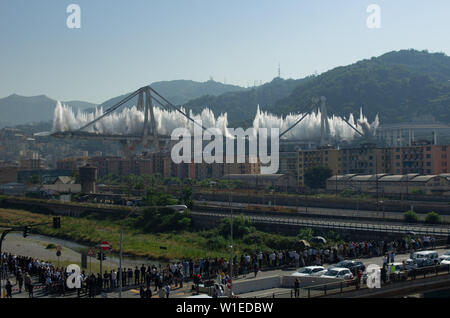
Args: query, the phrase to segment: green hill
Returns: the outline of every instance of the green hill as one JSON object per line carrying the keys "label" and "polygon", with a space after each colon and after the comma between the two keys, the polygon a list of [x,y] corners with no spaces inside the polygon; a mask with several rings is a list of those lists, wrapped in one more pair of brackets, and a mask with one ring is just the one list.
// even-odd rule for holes
{"label": "green hill", "polygon": [[184,105],[187,109],[192,110],[197,113],[206,107],[210,108],[216,115],[227,112],[228,116],[228,120],[231,125],[247,125],[251,124],[255,116],[258,104],[263,110],[274,106],[277,101],[289,95],[299,84],[309,79],[299,79],[301,80],[275,78],[269,83],[240,92],[228,92],[218,96],[213,96],[207,95],[190,101]]}
{"label": "green hill", "polygon": [[291,112],[298,112],[311,104],[311,98],[315,96],[325,96],[327,100],[328,113],[347,116],[351,113],[359,113],[359,109],[363,108],[364,113],[372,120],[378,113],[382,123],[390,123],[409,120],[421,117],[425,114],[434,116],[437,120],[445,123],[450,121],[450,57],[442,53],[428,53],[427,51],[404,50],[387,53],[379,57],[361,61],[348,66],[338,67],[301,84],[293,91],[291,95],[278,101],[275,105],[268,109],[273,113],[286,115]]}
{"label": "green hill", "polygon": [[[211,80],[204,82],[197,82],[189,80],[175,80],[171,81],[165,81],[152,83],[151,86],[174,105],[182,105],[191,100],[206,95],[219,95],[228,92],[244,91],[245,88],[238,86],[225,84]],[[109,108],[130,94],[130,93],[115,97],[107,101],[102,104],[105,109]],[[123,105],[126,107],[130,107],[137,104],[137,96]]]}
{"label": "green hill", "polygon": [[[4,126],[12,126],[30,123],[48,122],[52,120],[53,118],[56,101],[44,95],[28,97],[13,94],[0,100],[0,128]],[[71,106],[75,109],[85,110],[94,107],[94,104],[80,101],[72,101],[68,102],[62,102]]]}

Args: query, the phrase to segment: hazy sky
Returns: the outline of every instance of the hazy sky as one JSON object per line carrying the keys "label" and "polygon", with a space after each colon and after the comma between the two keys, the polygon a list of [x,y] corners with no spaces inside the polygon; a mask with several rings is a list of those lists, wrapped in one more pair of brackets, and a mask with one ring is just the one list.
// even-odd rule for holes
{"label": "hazy sky", "polygon": [[[212,76],[217,81],[244,86],[253,85],[254,81],[270,81],[276,76],[279,62],[282,78],[298,78],[382,54],[389,51],[410,48],[450,54],[450,0],[423,1],[419,0],[347,0],[343,1],[283,0],[43,0],[0,0],[0,98],[15,93],[27,96],[45,94],[55,99],[66,100],[78,99],[98,103],[155,81],[178,79],[207,80]],[[68,14],[65,9],[73,2],[81,7],[81,29],[69,29],[66,25]],[[381,7],[381,29],[368,29],[366,22],[368,17],[367,8],[373,2]]]}

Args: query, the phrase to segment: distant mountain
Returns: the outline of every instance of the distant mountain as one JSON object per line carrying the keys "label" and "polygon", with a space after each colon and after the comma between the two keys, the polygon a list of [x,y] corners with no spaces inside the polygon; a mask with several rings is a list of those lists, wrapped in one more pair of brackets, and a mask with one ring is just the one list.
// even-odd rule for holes
{"label": "distant mountain", "polygon": [[442,53],[428,53],[427,51],[404,50],[386,53],[382,56],[360,61],[352,65],[335,68],[299,85],[289,96],[280,100],[269,110],[277,114],[285,114],[308,108],[311,103],[311,98],[317,96],[325,96],[327,100],[328,115],[333,114],[348,116],[349,113],[359,114],[360,107],[371,120],[379,113],[381,123],[389,123],[410,121],[414,118],[422,118],[426,115],[431,115],[438,121],[450,124],[450,57]]}
{"label": "distant mountain", "polygon": [[275,78],[270,82],[263,85],[239,92],[228,92],[218,96],[213,96],[207,95],[190,101],[184,105],[188,109],[198,113],[206,107],[210,108],[216,115],[227,112],[229,123],[233,125],[248,126],[253,121],[258,105],[263,109],[268,109],[274,106],[277,101],[290,95],[294,89],[302,83],[310,80],[310,78],[300,79],[296,80],[292,79],[287,79]]}
{"label": "distant mountain", "polygon": [[[14,94],[7,97],[0,99],[0,127],[9,126],[13,126],[22,124],[44,122],[51,121],[53,117],[56,101],[44,95],[27,97]],[[91,103],[78,101],[69,101],[64,103],[69,105],[76,109],[84,110],[85,109],[94,107],[95,105]]]}
{"label": "distant mountain", "polygon": [[[182,105],[190,100],[206,95],[211,95],[216,96],[228,92],[238,92],[246,90],[245,88],[239,86],[223,84],[212,80],[204,82],[197,82],[189,80],[175,80],[171,81],[167,81],[155,82],[151,84],[152,88],[154,89],[174,105]],[[113,98],[103,103],[102,106],[106,109],[112,106],[130,94],[132,92]],[[124,104],[127,108],[137,104],[137,97],[136,97]]]}
{"label": "distant mountain", "polygon": [[[56,101],[44,95],[29,97],[25,97],[14,94],[0,100],[0,128],[6,126],[13,126],[23,124],[52,121],[53,117]],[[224,84],[210,80],[206,82],[196,82],[188,80],[173,80],[175,81],[154,82],[151,86],[172,103],[176,105],[181,105],[189,100],[205,95],[219,95],[226,92],[231,92],[244,91],[245,88],[237,86]],[[98,105],[82,101],[69,101],[64,103],[74,108],[90,112]],[[110,99],[101,105],[106,109],[110,107],[125,97],[130,94],[127,94]],[[137,104],[137,97],[127,102],[126,106],[131,106]]]}

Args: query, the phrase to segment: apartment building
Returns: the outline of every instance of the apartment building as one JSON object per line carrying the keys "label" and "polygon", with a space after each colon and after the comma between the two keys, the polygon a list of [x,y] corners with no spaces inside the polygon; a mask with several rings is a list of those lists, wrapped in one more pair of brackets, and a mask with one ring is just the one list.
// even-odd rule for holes
{"label": "apartment building", "polygon": [[[333,174],[339,174],[339,150],[328,147],[329,148],[320,148],[316,150],[299,150],[297,153],[297,172],[292,175],[297,175],[298,186],[304,186],[304,175],[307,170],[311,168],[321,166],[330,168],[333,172]],[[289,171],[283,172],[288,173]]]}

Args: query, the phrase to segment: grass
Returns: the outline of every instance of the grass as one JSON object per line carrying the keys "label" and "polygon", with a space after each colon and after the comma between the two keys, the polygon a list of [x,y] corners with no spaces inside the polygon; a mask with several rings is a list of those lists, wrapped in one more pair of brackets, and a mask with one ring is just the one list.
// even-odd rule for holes
{"label": "grass", "polygon": [[[145,257],[151,259],[166,260],[181,259],[185,257],[191,257],[195,258],[204,256],[219,257],[228,255],[227,250],[219,251],[212,251],[208,249],[207,239],[194,232],[151,234],[147,234],[131,228],[127,225],[124,225],[123,238],[123,253],[130,256]],[[113,252],[118,253],[120,244],[120,223],[107,220],[91,220],[86,218],[62,217],[61,219],[61,229],[54,229],[50,226],[41,226],[34,228],[39,233],[45,235],[69,240],[91,246],[97,244],[103,240],[107,240],[112,244]],[[7,227],[37,223],[51,222],[52,216],[28,212],[29,211],[6,209],[0,209],[0,226]],[[161,246],[167,247],[167,250],[160,249]]]}
{"label": "grass", "polygon": [[[88,217],[80,218],[61,216],[61,229],[54,229],[51,225],[35,227],[35,231],[40,234],[72,241],[88,246],[94,246],[104,240],[109,241],[112,246],[112,253],[119,254],[121,222],[123,226],[123,254],[128,256],[144,258],[151,260],[167,261],[180,260],[187,258],[197,259],[207,257],[222,257],[226,259],[230,256],[228,233],[228,228],[225,223],[222,227],[201,231],[187,231],[167,233],[146,233],[136,228],[136,220],[130,218],[125,221],[108,219],[99,219],[92,215]],[[247,231],[239,237],[238,216],[235,221],[235,237],[233,243],[233,251],[235,255],[241,255],[245,252],[250,253],[260,250],[264,252],[282,249],[299,249],[299,244],[301,237],[276,234],[259,231],[250,225]],[[8,227],[48,222],[52,221],[53,216],[21,210],[0,208],[0,227]],[[160,249],[164,246],[168,249]]]}

